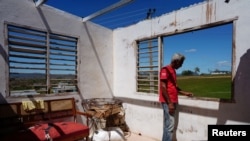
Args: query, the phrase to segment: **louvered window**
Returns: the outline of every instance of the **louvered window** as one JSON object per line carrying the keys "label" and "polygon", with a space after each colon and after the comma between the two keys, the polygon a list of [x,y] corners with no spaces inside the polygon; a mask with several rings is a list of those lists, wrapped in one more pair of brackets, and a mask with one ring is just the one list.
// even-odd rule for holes
{"label": "louvered window", "polygon": [[67,93],[77,92],[77,38],[35,30],[28,28],[21,27],[10,25],[7,26],[8,34],[9,60],[9,90],[11,96],[30,95]]}
{"label": "louvered window", "polygon": [[153,93],[156,94],[158,93],[158,63],[159,57],[158,39],[156,38],[154,39],[152,39],[138,42],[137,51],[137,92]]}

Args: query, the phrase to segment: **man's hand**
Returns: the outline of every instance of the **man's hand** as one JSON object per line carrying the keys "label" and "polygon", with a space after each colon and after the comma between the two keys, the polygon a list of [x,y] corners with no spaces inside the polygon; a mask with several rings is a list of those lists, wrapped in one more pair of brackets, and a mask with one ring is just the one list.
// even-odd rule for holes
{"label": "man's hand", "polygon": [[175,112],[175,108],[173,103],[169,103],[168,106],[170,116],[171,114],[172,116]]}
{"label": "man's hand", "polygon": [[184,91],[179,91],[180,94],[190,97],[193,97],[195,95],[193,93]]}
{"label": "man's hand", "polygon": [[189,92],[182,91],[181,93],[186,96],[191,97],[193,97],[193,93]]}
{"label": "man's hand", "polygon": [[193,97],[193,93],[188,92],[187,91],[185,95],[189,97]]}

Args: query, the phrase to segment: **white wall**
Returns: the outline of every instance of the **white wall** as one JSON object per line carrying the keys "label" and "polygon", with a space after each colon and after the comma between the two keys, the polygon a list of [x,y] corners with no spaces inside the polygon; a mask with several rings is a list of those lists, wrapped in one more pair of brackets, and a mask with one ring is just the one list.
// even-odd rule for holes
{"label": "white wall", "polygon": [[153,19],[143,21],[125,28],[121,28],[114,30],[113,36],[114,44],[114,95],[124,100],[124,106],[126,109],[126,121],[131,131],[138,132],[144,135],[152,137],[161,140],[162,134],[162,120],[163,114],[161,106],[158,102],[158,97],[136,92],[136,53],[135,40],[153,37],[160,35],[171,33],[185,29],[196,27],[222,21],[238,18],[236,21],[235,41],[234,68],[235,68],[234,87],[235,92],[234,95],[235,102],[220,102],[217,100],[180,97],[180,106],[178,118],[178,125],[176,134],[179,141],[203,140],[207,140],[207,124],[250,124],[250,113],[248,112],[250,84],[250,67],[249,63],[250,53],[250,39],[250,27],[249,29],[250,21],[249,10],[250,1],[243,0],[239,1],[231,1],[225,4],[224,0],[209,0],[169,13]]}
{"label": "white wall", "polygon": [[[4,39],[5,34],[4,29],[4,23],[14,23],[18,25],[31,27],[46,31],[50,31],[56,33],[73,36],[79,38],[78,47],[78,62],[79,66],[78,71],[78,76],[80,92],[81,95],[71,95],[82,99],[85,98],[103,98],[112,97],[113,93],[112,91],[113,87],[113,63],[112,30],[103,27],[89,22],[83,23],[81,18],[59,10],[52,7],[46,5],[36,8],[33,0],[1,0],[0,9],[0,32],[1,30],[0,39],[0,63],[1,67],[0,72],[0,96],[1,101],[17,101],[21,99],[8,97],[8,80],[7,76],[8,72],[8,63],[6,58],[8,58],[8,48]],[[54,96],[52,95],[44,98],[50,98]],[[55,95],[54,97],[57,98],[61,96]]]}

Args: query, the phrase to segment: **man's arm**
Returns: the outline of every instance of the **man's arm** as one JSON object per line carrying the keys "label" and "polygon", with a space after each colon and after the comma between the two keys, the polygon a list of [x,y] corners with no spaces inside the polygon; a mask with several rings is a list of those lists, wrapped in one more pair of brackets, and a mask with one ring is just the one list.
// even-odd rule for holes
{"label": "man's arm", "polygon": [[177,88],[177,89],[179,93],[180,94],[191,97],[193,96],[193,93],[184,91],[182,90],[178,87]]}

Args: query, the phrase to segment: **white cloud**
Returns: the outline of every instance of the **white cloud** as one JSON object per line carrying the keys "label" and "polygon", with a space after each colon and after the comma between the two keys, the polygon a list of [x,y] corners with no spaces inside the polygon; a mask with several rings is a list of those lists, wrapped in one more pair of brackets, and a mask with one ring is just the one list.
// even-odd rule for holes
{"label": "white cloud", "polygon": [[198,50],[194,49],[188,49],[190,50],[185,50],[185,52],[196,52]]}
{"label": "white cloud", "polygon": [[223,67],[224,66],[231,66],[231,63],[228,61],[219,61],[218,63],[217,61],[217,66]]}

